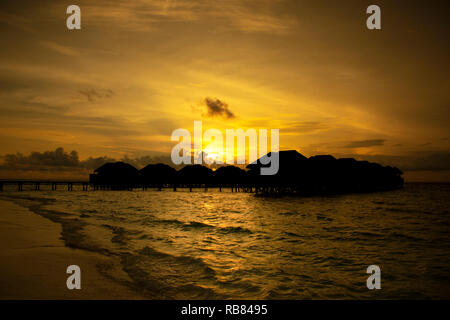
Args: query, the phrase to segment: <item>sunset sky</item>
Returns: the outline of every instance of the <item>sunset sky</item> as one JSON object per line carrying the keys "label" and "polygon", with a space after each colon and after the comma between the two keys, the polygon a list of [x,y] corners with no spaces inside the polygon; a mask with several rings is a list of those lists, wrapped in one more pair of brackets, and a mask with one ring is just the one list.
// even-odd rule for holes
{"label": "sunset sky", "polygon": [[[0,59],[0,161],[5,161],[10,154],[52,151],[61,146],[66,152],[77,151],[80,161],[90,157],[131,158],[168,155],[175,144],[169,137],[176,128],[193,129],[193,120],[202,120],[204,129],[211,128],[276,128],[280,129],[280,150],[295,149],[305,155],[331,154],[337,157],[352,157],[399,166],[408,181],[450,181],[450,134],[449,31],[448,12],[443,1],[390,1],[208,0],[66,1],[2,1],[0,5],[0,31],[2,42]],[[366,25],[366,7],[375,3],[381,7],[382,30],[367,30]],[[81,30],[67,30],[66,25],[66,7],[75,3],[81,7]],[[9,170],[6,162],[1,170]]]}

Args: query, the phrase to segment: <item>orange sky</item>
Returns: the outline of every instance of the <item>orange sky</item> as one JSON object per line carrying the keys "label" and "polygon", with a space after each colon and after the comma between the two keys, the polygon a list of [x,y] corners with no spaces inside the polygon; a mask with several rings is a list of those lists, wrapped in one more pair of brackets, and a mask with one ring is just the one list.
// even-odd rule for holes
{"label": "orange sky", "polygon": [[[424,1],[355,1],[245,0],[210,1],[164,0],[112,1],[76,1],[82,12],[82,31],[68,31],[65,24],[67,7],[72,1],[3,1],[0,5],[0,31],[3,45],[0,55],[0,155],[52,150],[60,146],[67,150],[77,150],[81,158],[104,156],[116,158],[168,154],[175,143],[170,140],[170,133],[177,128],[193,129],[193,120],[202,120],[205,128],[280,128],[280,149],[295,149],[307,156],[318,154],[355,157],[399,166],[410,180],[450,181],[450,136],[448,126],[450,113],[448,20],[443,6],[438,0],[431,5]],[[368,31],[365,26],[365,8],[374,2],[382,8],[382,31]],[[206,97],[223,100],[235,117],[207,115]]]}

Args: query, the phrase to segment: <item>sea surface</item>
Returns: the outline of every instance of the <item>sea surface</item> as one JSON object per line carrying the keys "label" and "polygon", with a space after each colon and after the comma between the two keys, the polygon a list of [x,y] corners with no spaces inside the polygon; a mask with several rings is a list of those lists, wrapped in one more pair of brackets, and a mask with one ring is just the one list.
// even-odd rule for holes
{"label": "sea surface", "polygon": [[[131,287],[149,298],[164,299],[404,299],[450,298],[450,184],[407,184],[404,189],[388,192],[321,197],[297,197],[265,198],[246,193],[232,193],[228,190],[204,190],[122,191],[3,191],[1,195],[29,208],[34,212],[63,225],[62,236],[67,246],[97,252],[111,257],[112,264],[97,266],[106,277]],[[381,269],[381,290],[369,290],[365,284],[369,275],[365,272],[369,265],[378,265]]]}

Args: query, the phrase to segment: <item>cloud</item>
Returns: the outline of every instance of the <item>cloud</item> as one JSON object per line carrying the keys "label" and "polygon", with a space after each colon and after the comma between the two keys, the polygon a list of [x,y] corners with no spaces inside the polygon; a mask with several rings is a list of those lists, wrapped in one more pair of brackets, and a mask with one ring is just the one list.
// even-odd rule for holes
{"label": "cloud", "polygon": [[294,122],[287,122],[286,125],[281,128],[283,134],[305,134],[314,133],[330,129],[329,125],[325,123],[316,121],[296,121]]}
{"label": "cloud", "polygon": [[285,34],[290,32],[292,28],[295,24],[294,20],[287,17],[283,19],[279,17],[271,16],[267,13],[261,14],[256,14],[251,12],[239,11],[231,17],[234,26],[240,30],[247,33],[262,33]]}
{"label": "cloud", "polygon": [[[94,157],[89,157],[80,161],[77,150],[69,152],[60,147],[55,150],[42,152],[32,152],[28,155],[24,155],[20,153],[12,154],[7,154],[0,157],[3,161],[0,165],[0,178],[16,179],[20,178],[29,179],[45,179],[49,178],[60,179],[64,178],[86,180],[91,172],[105,163],[109,162],[122,161],[130,164],[140,169],[149,164],[164,163],[174,167],[181,167],[173,165],[170,155],[162,153],[153,155],[136,156],[131,158],[127,156],[117,159],[106,156]],[[426,153],[422,152],[407,156],[377,155],[334,154],[337,158],[342,157],[353,157],[360,160],[366,160],[379,163],[385,165],[395,166],[406,172],[420,172],[425,171],[438,173],[441,172],[450,172],[450,152],[430,152]]]}
{"label": "cloud", "polygon": [[35,152],[37,151],[32,152],[28,155],[24,155],[21,153],[3,155],[3,163],[0,167],[1,170],[37,171],[50,171],[73,170],[85,169],[90,170],[97,168],[103,164],[110,161],[115,161],[115,159],[108,157],[90,157],[83,161],[79,160],[78,152],[76,151],[66,152],[62,147],[58,147],[55,151]]}
{"label": "cloud", "polygon": [[[31,26],[29,20],[24,17],[20,15],[8,13],[2,10],[1,12],[0,10],[0,22],[9,26],[26,32],[31,34],[35,34],[38,33],[36,29]],[[4,4],[4,2],[1,3]]]}
{"label": "cloud", "polygon": [[95,2],[89,1],[80,4],[90,15],[89,23],[102,25],[106,23],[111,24],[136,32],[149,32],[157,30],[161,27],[162,23],[175,22],[201,23],[203,21],[216,21],[212,24],[208,24],[208,28],[223,28],[241,31],[247,33],[261,33],[280,34],[287,33],[295,26],[295,21],[291,16],[277,14],[275,9],[281,7],[279,1],[267,0],[251,0],[247,1],[235,0],[220,1],[200,0],[179,0],[175,1],[157,0],[116,1],[112,8],[109,1],[104,0]]}
{"label": "cloud", "polygon": [[165,163],[173,166],[170,155],[143,156],[132,158],[127,156],[117,159],[106,156],[96,157],[89,157],[84,160],[80,160],[77,151],[66,152],[62,147],[59,147],[53,151],[35,152],[31,152],[28,156],[21,153],[3,155],[3,162],[0,166],[1,171],[8,171],[20,172],[18,171],[49,172],[72,171],[87,174],[93,170],[108,162],[122,161],[130,164],[139,169],[151,163]]}
{"label": "cloud", "polygon": [[353,141],[344,146],[344,148],[358,148],[376,146],[380,146],[384,145],[385,139],[374,139],[370,140],[365,140]]}
{"label": "cloud", "polygon": [[166,164],[170,166],[176,167],[173,163],[170,155],[164,155],[150,156],[146,155],[140,157],[130,158],[126,156],[119,160],[130,164],[139,169],[143,168],[144,167],[149,164],[153,164],[162,163]]}
{"label": "cloud", "polygon": [[395,166],[399,168],[403,171],[432,171],[437,172],[450,170],[450,152],[424,152],[419,152],[408,155],[369,155],[347,154],[339,154],[338,157],[353,157],[360,160],[365,160],[378,163],[385,165]]}
{"label": "cloud", "polygon": [[425,154],[421,154],[414,157],[410,163],[405,164],[404,169],[405,170],[417,171],[420,170],[441,171],[450,170],[450,152],[435,152],[433,153]]}
{"label": "cloud", "polygon": [[69,153],[64,151],[64,149],[60,147],[53,151],[46,151],[42,153],[38,152],[32,152],[28,157],[20,153],[12,154],[8,154],[4,156],[4,163],[3,167],[13,169],[25,169],[23,170],[32,169],[42,169],[50,167],[75,167],[79,166],[78,152],[74,151]]}
{"label": "cloud", "polygon": [[216,98],[214,99],[207,97],[204,101],[207,108],[207,116],[211,117],[220,116],[228,119],[232,119],[236,117],[235,116],[233,112],[228,108],[228,104]]}
{"label": "cloud", "polygon": [[53,151],[37,152],[32,152],[28,155],[24,155],[20,153],[12,154],[7,154],[0,157],[4,161],[0,165],[0,177],[4,179],[64,179],[87,180],[89,174],[95,169],[107,162],[116,161],[108,157],[90,157],[84,161],[79,160],[77,151],[66,152],[63,148],[60,147]]}
{"label": "cloud", "polygon": [[94,102],[99,99],[107,98],[111,98],[114,94],[113,90],[107,89],[86,89],[82,90],[77,91],[87,98],[89,102]]}
{"label": "cloud", "polygon": [[92,134],[110,138],[137,136],[141,136],[146,129],[149,132],[156,132],[149,129],[152,129],[142,125],[139,127],[135,124],[122,117],[107,116],[83,116],[71,115],[65,107],[42,107],[30,103],[29,105],[7,106],[0,106],[0,111],[2,115],[1,124],[5,127],[15,128],[13,126],[21,123],[21,121],[26,121],[26,127],[28,130],[35,129],[41,129],[44,122],[48,131],[58,132],[63,135],[69,131],[75,134]]}
{"label": "cloud", "polygon": [[63,55],[70,56],[77,56],[80,54],[79,50],[73,48],[68,46],[61,45],[55,42],[47,41],[45,41],[41,43],[43,46],[56,52]]}

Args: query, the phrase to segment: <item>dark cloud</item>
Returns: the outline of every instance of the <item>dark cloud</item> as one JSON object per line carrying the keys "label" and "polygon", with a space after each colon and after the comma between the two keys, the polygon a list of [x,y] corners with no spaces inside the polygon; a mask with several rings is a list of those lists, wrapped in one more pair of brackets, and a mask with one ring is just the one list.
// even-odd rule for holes
{"label": "dark cloud", "polygon": [[153,164],[162,163],[175,167],[176,167],[173,163],[170,155],[165,155],[151,156],[145,155],[147,156],[142,156],[134,158],[130,158],[126,156],[119,160],[128,163],[139,169],[144,167],[149,164]]}
{"label": "dark cloud", "polygon": [[324,123],[315,121],[307,121],[299,122],[301,121],[297,121],[295,122],[291,122],[287,123],[286,127],[284,127],[281,129],[283,133],[291,133],[302,134],[318,132],[319,131],[326,130],[330,128],[330,126]]}
{"label": "dark cloud", "polygon": [[113,90],[107,89],[86,89],[82,90],[77,91],[87,98],[89,102],[94,102],[97,100],[107,98],[111,98],[114,94]]}
{"label": "dark cloud", "polygon": [[32,152],[28,157],[20,153],[12,154],[8,154],[4,156],[4,166],[8,168],[34,168],[32,169],[47,167],[77,167],[79,164],[78,154],[75,150],[69,153],[65,152],[63,148],[58,148],[54,151],[46,151],[42,153],[38,152]]}
{"label": "dark cloud", "polygon": [[436,153],[422,154],[418,155],[404,165],[404,170],[417,171],[423,170],[436,171],[441,171],[450,170],[450,152],[438,152]]}
{"label": "dark cloud", "polygon": [[361,160],[365,160],[373,162],[377,162],[384,165],[389,165],[398,167],[403,171],[434,171],[436,172],[450,170],[450,152],[422,152],[420,153],[415,153],[407,156],[385,155],[368,155],[346,154],[340,154],[339,157],[353,157]]}
{"label": "dark cloud", "polygon": [[235,116],[233,112],[228,108],[228,104],[216,98],[215,99],[207,97],[204,101],[207,108],[207,116],[212,117],[219,116],[224,117],[228,119],[232,119],[236,117]]}
{"label": "dark cloud", "polygon": [[122,161],[130,164],[139,169],[149,164],[162,163],[173,165],[170,155],[146,156],[131,158],[126,156],[120,159],[116,159],[105,156],[101,157],[90,157],[84,160],[80,160],[77,151],[66,152],[61,146],[54,151],[36,152],[32,152],[28,155],[24,155],[20,153],[12,154],[7,154],[3,156],[3,162],[0,166],[0,170],[21,171],[40,171],[44,172],[53,171],[85,171],[86,173],[95,169],[108,162]]}
{"label": "dark cloud", "polygon": [[112,162],[117,161],[113,158],[110,158],[106,156],[102,156],[104,157],[90,157],[85,160],[79,162],[79,166],[86,169],[93,170],[108,162]]}
{"label": "dark cloud", "polygon": [[365,140],[353,141],[344,146],[346,148],[359,148],[363,147],[380,146],[384,145],[385,139],[374,139],[370,140]]}
{"label": "dark cloud", "polygon": [[114,159],[106,157],[100,157],[96,158],[90,157],[84,161],[80,161],[77,151],[66,152],[61,146],[54,151],[36,152],[32,152],[28,155],[24,155],[20,153],[12,154],[7,154],[3,156],[3,163],[0,167],[0,169],[5,170],[41,171],[58,170],[89,169],[94,169],[103,164],[109,161],[114,161]]}

